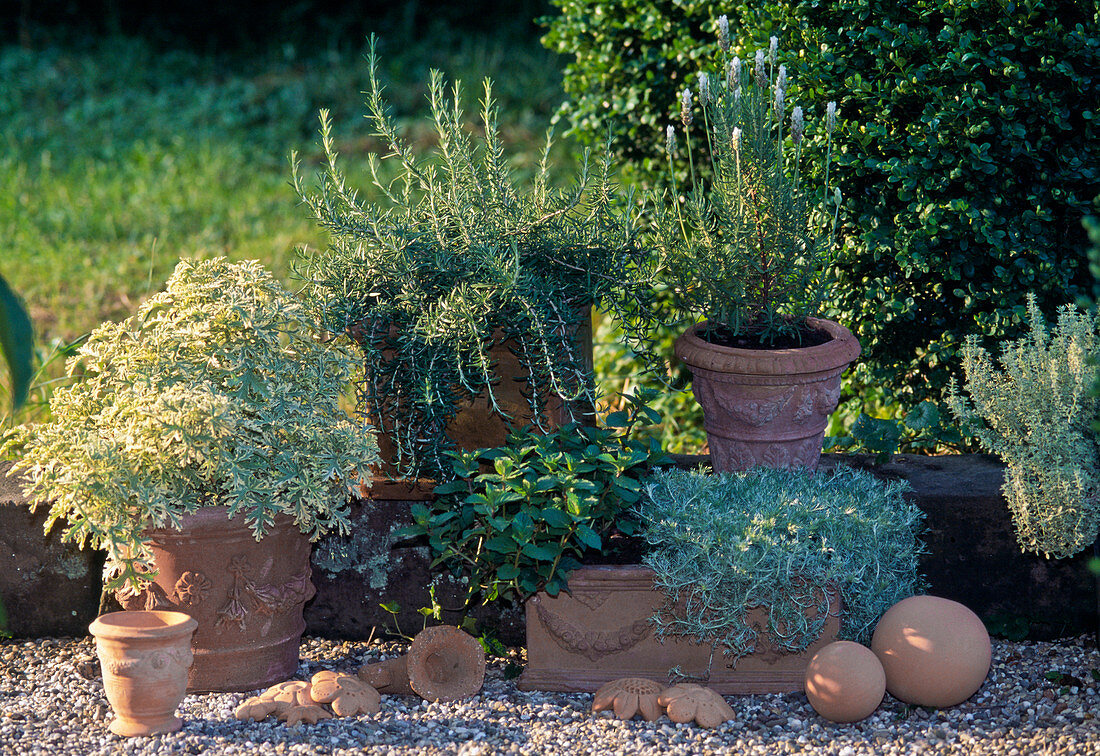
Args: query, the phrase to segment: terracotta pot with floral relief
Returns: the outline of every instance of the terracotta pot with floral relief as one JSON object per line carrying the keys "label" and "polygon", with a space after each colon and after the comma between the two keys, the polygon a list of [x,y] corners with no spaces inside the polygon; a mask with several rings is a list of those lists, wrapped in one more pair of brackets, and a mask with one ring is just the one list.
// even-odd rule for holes
{"label": "terracotta pot with floral relief", "polygon": [[740,471],[755,467],[816,469],[820,457],[823,437],[830,415],[839,403],[841,374],[860,353],[860,345],[848,329],[830,320],[808,318],[808,327],[824,336],[824,343],[796,348],[776,349],[749,349],[712,344],[699,335],[709,323],[698,323],[677,339],[674,353],[693,372],[692,391],[703,410],[712,466],[715,472]]}
{"label": "terracotta pot with floral relief", "polygon": [[109,727],[110,731],[121,736],[145,736],[176,731],[182,728],[182,721],[173,714],[185,695],[189,668],[192,662],[191,640],[198,623],[185,613],[169,611],[125,611],[102,615],[90,625],[89,630],[95,638],[106,695],[116,715]]}
{"label": "terracotta pot with floral relief", "polygon": [[157,575],[153,584],[140,594],[118,594],[125,609],[163,609],[185,612],[198,622],[193,643],[195,658],[188,677],[187,692],[242,691],[264,688],[287,679],[298,670],[300,638],[304,630],[303,605],[316,593],[310,578],[310,541],[288,515],[279,515],[260,542],[241,516],[230,520],[227,507],[205,507],[181,518],[181,530],[157,529],[145,531],[152,544]]}

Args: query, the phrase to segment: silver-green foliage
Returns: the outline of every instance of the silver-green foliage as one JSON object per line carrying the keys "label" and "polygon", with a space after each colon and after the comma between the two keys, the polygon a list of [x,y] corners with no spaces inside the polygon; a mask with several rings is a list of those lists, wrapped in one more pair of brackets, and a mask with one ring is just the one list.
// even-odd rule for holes
{"label": "silver-green foliage", "polygon": [[[645,539],[652,548],[643,561],[656,572],[656,583],[669,598],[654,620],[660,635],[684,635],[697,641],[728,646],[736,657],[749,654],[757,647],[761,629],[766,630],[766,642],[786,651],[797,652],[819,637],[829,614],[838,610],[826,587],[836,588],[841,600],[841,637],[866,641],[881,614],[894,603],[919,591],[918,558],[923,546],[917,538],[925,515],[902,496],[909,486],[901,481],[878,481],[869,473],[841,467],[832,472],[814,474],[758,468],[745,473],[713,475],[681,470],[659,471],[650,478],[639,512]],[[767,610],[766,628],[754,627],[745,613],[754,607]]]}
{"label": "silver-green foliage", "polygon": [[69,374],[82,373],[82,379],[52,394],[49,422],[18,427],[4,448],[22,452],[14,467],[27,473],[27,495],[34,506],[49,504],[48,530],[59,518],[68,521],[63,538],[107,550],[109,587],[141,587],[154,573],[148,541],[141,536],[145,527],[179,527],[180,517],[202,506],[223,505],[246,519],[259,539],[279,513],[289,513],[302,531],[315,539],[332,529],[347,533],[347,491],[378,459],[373,432],[349,418],[339,405],[357,362],[346,350],[318,341],[304,325],[302,306],[257,262],[230,263],[220,260],[179,263],[164,291],[148,299],[135,315],[122,322],[101,324],[68,363]]}
{"label": "silver-green foliage", "polygon": [[366,375],[361,387],[365,407],[393,439],[402,474],[452,478],[445,428],[459,405],[484,392],[491,408],[503,415],[492,390],[500,380],[488,349],[505,341],[529,372],[529,401],[536,420],[549,396],[591,400],[592,374],[576,338],[578,326],[594,303],[613,312],[628,334],[641,338],[649,318],[649,253],[637,242],[632,199],[616,192],[607,158],[590,174],[587,158],[572,187],[552,188],[548,144],[532,184],[523,186],[513,175],[500,136],[490,82],[486,79],[481,106],[481,139],[473,139],[463,111],[461,83],[456,82],[449,96],[442,74],[432,71],[429,92],[432,120],[438,143],[433,155],[420,156],[403,138],[384,101],[372,42],[366,115],[385,151],[368,155],[376,201],[363,197],[347,183],[338,163],[327,112],[321,114],[323,146],[327,161],[315,191],[307,191],[295,165],[295,187],[315,218],[330,234],[329,248],[304,258],[302,273],[309,298],[327,328],[337,333],[352,332],[364,353]]}
{"label": "silver-green foliage", "polygon": [[997,455],[1008,465],[1002,489],[1016,525],[1018,541],[1023,549],[1056,558],[1070,557],[1093,543],[1100,528],[1100,452],[1091,423],[1100,409],[1100,401],[1090,393],[1098,371],[1090,356],[1097,354],[1099,319],[1068,304],[1060,309],[1053,331],[1047,328],[1034,296],[1027,296],[1029,336],[1003,344],[997,366],[975,336],[968,339],[962,351],[968,399],[952,384],[949,406],[965,429],[974,434],[986,450]]}
{"label": "silver-green foliage", "polygon": [[[800,161],[807,126],[802,108],[786,101],[786,67],[776,67],[774,48],[767,64],[761,51],[751,69],[729,53],[721,57],[718,71],[698,73],[696,95],[684,88],[679,105],[688,158],[693,183],[681,207],[675,180],[676,129],[668,125],[666,141],[674,199],[657,201],[657,246],[667,261],[668,275],[680,310],[695,322],[702,317],[738,336],[745,335],[765,345],[791,340],[798,344],[807,317],[817,315],[826,292],[833,255],[833,232],[841,193],[829,187],[828,168],[836,105],[831,102],[826,117],[826,151],[823,186],[814,186],[803,180]],[[692,140],[705,140],[710,161],[706,166],[693,165]]]}

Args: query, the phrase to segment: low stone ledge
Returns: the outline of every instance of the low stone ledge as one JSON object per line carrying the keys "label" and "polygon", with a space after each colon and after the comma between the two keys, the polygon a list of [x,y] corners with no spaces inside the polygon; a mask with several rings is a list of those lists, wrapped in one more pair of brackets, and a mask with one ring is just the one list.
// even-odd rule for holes
{"label": "low stone ledge", "polygon": [[[1039,639],[1075,634],[1097,626],[1097,583],[1086,567],[1091,552],[1066,560],[1050,560],[1020,551],[1005,500],[1000,494],[1004,466],[987,455],[955,455],[936,457],[897,454],[888,464],[873,466],[869,455],[823,455],[823,470],[841,463],[868,469],[882,477],[908,480],[915,501],[927,515],[921,568],[933,593],[965,603],[996,628],[1013,629]],[[424,621],[417,609],[429,605],[430,555],[424,546],[396,542],[391,533],[409,521],[410,500],[359,500],[351,505],[355,531],[349,539],[327,539],[314,548],[313,563],[317,596],[306,608],[307,634],[356,640],[395,629],[394,618],[379,605],[394,602],[401,605],[397,620],[403,633],[414,634]],[[0,572],[0,595],[9,616],[9,632],[19,637],[84,634],[97,609],[102,558],[95,553],[60,544],[56,530],[47,538],[42,533],[45,511],[30,515],[16,482],[4,476],[8,466],[0,462],[0,552],[9,568]],[[486,607],[474,612],[506,642],[522,642],[522,617],[517,609]],[[456,608],[462,588],[437,578],[437,599],[446,608]],[[704,461],[705,457],[683,457],[678,461],[689,467]],[[446,610],[444,620],[455,621],[459,614]]]}
{"label": "low stone ledge", "polygon": [[0,570],[0,598],[7,616],[7,632],[16,637],[65,636],[83,636],[97,615],[101,590],[103,555],[90,549],[81,549],[60,540],[61,522],[47,536],[42,532],[47,513],[43,507],[32,514],[23,497],[20,479],[8,475],[12,463],[0,461],[0,556],[4,569]]}

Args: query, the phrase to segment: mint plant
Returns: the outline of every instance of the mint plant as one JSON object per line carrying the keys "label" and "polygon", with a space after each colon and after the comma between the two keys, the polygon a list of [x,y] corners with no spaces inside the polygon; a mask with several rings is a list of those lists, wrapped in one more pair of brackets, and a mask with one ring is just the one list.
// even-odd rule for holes
{"label": "mint plant", "polygon": [[523,599],[541,589],[553,596],[566,587],[569,574],[580,565],[582,556],[600,553],[612,531],[628,535],[635,529],[629,510],[640,501],[643,480],[652,467],[668,461],[655,440],[641,441],[630,436],[639,427],[659,422],[659,416],[646,406],[647,393],[626,397],[626,408],[605,417],[603,428],[571,424],[545,434],[534,433],[530,428],[513,432],[504,447],[468,452],[449,452],[456,479],[436,487],[436,500],[412,505],[414,524],[400,531],[403,537],[427,536],[434,558],[433,565],[467,578],[470,591],[467,600]]}

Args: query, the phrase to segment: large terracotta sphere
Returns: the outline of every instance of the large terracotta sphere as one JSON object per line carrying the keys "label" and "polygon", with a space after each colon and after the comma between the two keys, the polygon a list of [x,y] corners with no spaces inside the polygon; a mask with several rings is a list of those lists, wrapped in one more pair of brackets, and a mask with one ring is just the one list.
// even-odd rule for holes
{"label": "large terracotta sphere", "polygon": [[954,706],[966,700],[978,690],[989,671],[991,660],[991,643],[984,625],[975,613],[960,603],[939,597],[923,595],[904,599],[889,609],[880,620],[874,632],[871,647],[881,662],[885,672],[887,689],[894,697],[909,704],[940,708]]}
{"label": "large terracotta sphere", "polygon": [[807,666],[804,684],[806,694],[812,706],[819,715],[834,722],[843,723],[859,721],[870,715],[882,701],[886,688],[886,679],[882,665],[875,654],[867,647],[851,641],[838,641],[829,644],[818,651]]}

